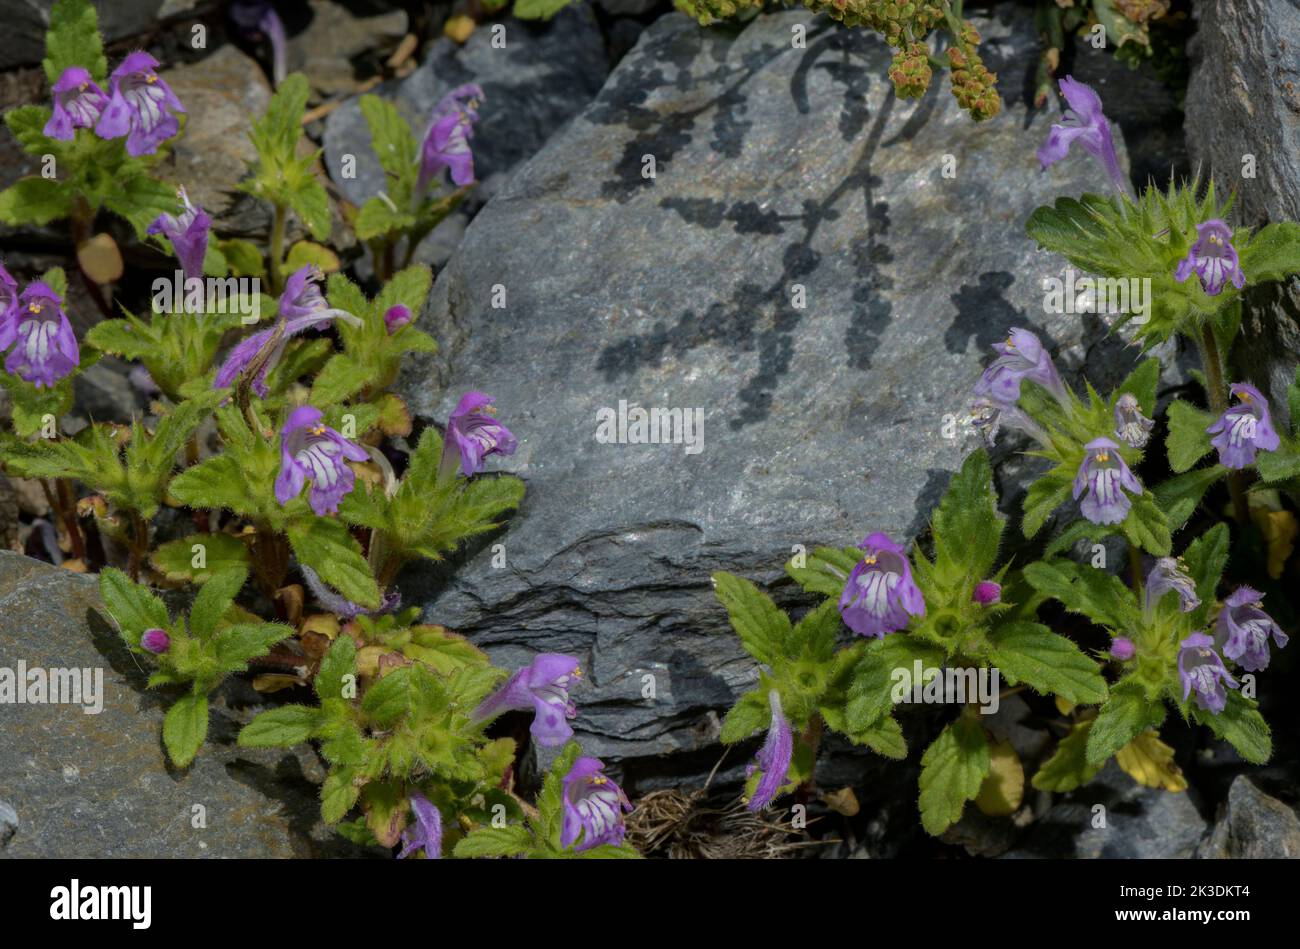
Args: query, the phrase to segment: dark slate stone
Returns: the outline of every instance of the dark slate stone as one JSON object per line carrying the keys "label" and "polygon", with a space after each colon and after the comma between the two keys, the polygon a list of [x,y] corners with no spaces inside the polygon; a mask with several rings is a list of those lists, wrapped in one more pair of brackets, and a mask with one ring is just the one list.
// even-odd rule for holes
{"label": "dark slate stone", "polygon": [[[1056,347],[1067,369],[1094,355],[1112,373],[1126,368],[1118,341],[1087,349],[1096,326],[1077,317],[1044,314],[1042,279],[1060,274],[1063,263],[1036,249],[1022,228],[1034,206],[1099,186],[1101,169],[1077,156],[1041,174],[1034,153],[1048,129],[1049,116],[1029,113],[1019,90],[1033,71],[1037,40],[1029,20],[1008,6],[999,20],[979,19],[991,67],[1003,74],[1007,109],[992,123],[973,124],[939,83],[921,102],[898,102],[885,75],[891,54],[878,38],[796,11],[760,16],[740,30],[703,30],[680,14],[655,20],[587,109],[512,176],[478,216],[437,281],[422,323],[439,337],[443,351],[404,374],[403,388],[418,416],[441,423],[466,389],[487,390],[521,443],[517,455],[491,463],[529,482],[522,509],[502,536],[508,566],[494,570],[486,543],[452,578],[436,569],[412,568],[403,582],[407,602],[425,601],[427,616],[467,633],[505,663],[524,663],[536,651],[563,651],[581,656],[588,680],[576,693],[578,734],[589,753],[624,762],[672,752],[693,753],[705,773],[716,759],[717,713],[755,681],[756,665],[740,649],[710,589],[709,574],[720,568],[771,581],[796,544],[848,544],[879,528],[900,539],[916,535],[971,443],[940,435],[947,415],[961,413],[991,345],[1013,325],[1035,328]],[[620,403],[704,411],[704,451],[688,456],[681,445],[609,445],[596,442],[597,411]],[[807,49],[791,48],[793,25],[808,26]],[[941,177],[945,153],[957,160],[956,180]],[[790,305],[795,284],[806,287],[806,309]],[[508,292],[505,309],[490,305],[497,284]],[[657,160],[656,178],[640,174],[647,154]]]}
{"label": "dark slate stone", "polygon": [[[480,198],[492,191],[496,176],[535,154],[548,137],[588,103],[600,89],[608,70],[602,36],[590,10],[580,5],[566,9],[549,23],[534,24],[509,19],[478,28],[463,47],[444,37],[435,42],[417,70],[403,80],[386,84],[377,93],[394,99],[402,113],[422,132],[433,108],[444,95],[459,85],[475,81],[484,89],[485,99],[473,140]],[[384,189],[384,176],[370,146],[368,129],[356,97],[333,111],[326,122],[324,140],[326,168],[346,198],[359,206]],[[356,178],[341,178],[343,154],[356,155]],[[503,27],[505,48],[493,47],[494,26]]]}
{"label": "dark slate stone", "polygon": [[[39,63],[44,56],[46,31],[49,25],[49,14],[56,0],[15,0],[5,5],[5,29],[0,32],[0,69]],[[118,40],[141,32],[153,26],[164,6],[163,0],[97,0],[94,4],[99,16],[100,30],[106,41]]]}
{"label": "dark slate stone", "polygon": [[[0,550],[0,668],[85,669],[102,672],[102,711],[87,715],[79,704],[0,704],[0,855],[12,857],[73,858],[124,857],[317,857],[358,855],[362,852],[320,823],[316,788],[324,776],[321,763],[309,748],[288,751],[241,749],[234,745],[239,728],[256,712],[259,698],[244,681],[231,681],[214,696],[208,741],[190,768],[180,772],[167,765],[160,736],[167,695],[143,688],[147,675],[141,663],[127,651],[98,598],[96,579]],[[206,828],[193,827],[195,806],[205,809]]]}

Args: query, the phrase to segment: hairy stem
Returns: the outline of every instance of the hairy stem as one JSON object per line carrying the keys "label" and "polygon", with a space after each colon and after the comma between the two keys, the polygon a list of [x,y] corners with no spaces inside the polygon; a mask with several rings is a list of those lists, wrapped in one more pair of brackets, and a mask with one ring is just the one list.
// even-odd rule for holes
{"label": "hairy stem", "polygon": [[269,272],[273,294],[278,295],[283,289],[282,269],[283,265],[283,248],[287,217],[285,205],[275,203],[273,220],[268,249],[269,257]]}
{"label": "hairy stem", "polygon": [[134,582],[139,580],[140,568],[143,561],[148,552],[149,542],[149,525],[137,511],[130,510],[130,522],[132,526],[132,542],[130,548],[128,570],[130,577]]}

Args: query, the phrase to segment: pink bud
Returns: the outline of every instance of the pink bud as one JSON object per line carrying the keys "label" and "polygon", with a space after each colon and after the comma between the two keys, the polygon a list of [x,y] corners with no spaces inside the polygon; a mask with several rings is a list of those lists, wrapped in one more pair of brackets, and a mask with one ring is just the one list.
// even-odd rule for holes
{"label": "pink bud", "polygon": [[1114,658],[1121,661],[1126,661],[1132,658],[1135,654],[1135,645],[1130,639],[1123,637],[1118,637],[1113,640],[1110,655]]}
{"label": "pink bud", "polygon": [[976,585],[973,596],[973,601],[982,605],[988,605],[999,602],[1001,589],[1000,584],[993,581],[981,581]]}
{"label": "pink bud", "polygon": [[403,326],[411,321],[411,315],[410,311],[406,306],[400,304],[392,306],[384,313],[384,320],[390,336]]}
{"label": "pink bud", "polygon": [[153,628],[145,631],[141,638],[141,647],[154,654],[160,654],[166,652],[170,646],[170,638],[164,630],[157,628]]}

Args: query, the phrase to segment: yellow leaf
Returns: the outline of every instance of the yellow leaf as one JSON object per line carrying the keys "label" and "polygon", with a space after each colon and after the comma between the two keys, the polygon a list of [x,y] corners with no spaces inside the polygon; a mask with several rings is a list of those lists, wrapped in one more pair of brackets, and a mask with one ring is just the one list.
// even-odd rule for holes
{"label": "yellow leaf", "polygon": [[975,802],[980,811],[989,816],[1007,816],[1018,810],[1023,800],[1025,779],[1023,767],[1012,745],[1007,741],[989,747],[990,770],[981,787]]}
{"label": "yellow leaf", "polygon": [[281,674],[270,673],[258,675],[253,679],[253,688],[260,693],[270,693],[303,684],[303,680],[296,676]]}
{"label": "yellow leaf", "polygon": [[444,35],[456,43],[461,44],[466,43],[476,26],[474,19],[464,14],[457,14],[448,18],[443,27]]}
{"label": "yellow leaf", "polygon": [[339,632],[340,626],[338,618],[332,614],[321,613],[304,617],[298,631],[302,635],[312,632],[318,633],[332,642]]}
{"label": "yellow leaf", "polygon": [[1150,729],[1139,735],[1116,754],[1116,760],[1120,767],[1140,784],[1148,787],[1159,788],[1174,792],[1185,791],[1188,785],[1180,769],[1173,761],[1174,753],[1173,749],[1161,741],[1156,730]]}
{"label": "yellow leaf", "polygon": [[1075,703],[1069,701],[1059,696],[1054,696],[1055,705],[1059,713],[1063,715],[1068,715],[1072,713],[1075,707]]}
{"label": "yellow leaf", "polygon": [[851,787],[845,787],[838,790],[825,792],[822,796],[822,800],[835,812],[848,817],[853,817],[859,813],[860,805]]}
{"label": "yellow leaf", "polygon": [[80,267],[96,284],[110,283],[120,279],[124,271],[124,265],[121,253],[113,238],[108,233],[98,233],[77,247],[77,256]]}
{"label": "yellow leaf", "polygon": [[1270,577],[1277,580],[1281,577],[1286,563],[1293,551],[1298,528],[1294,514],[1288,510],[1275,509],[1266,501],[1252,497],[1251,518],[1260,530],[1267,544],[1268,564],[1267,568]]}

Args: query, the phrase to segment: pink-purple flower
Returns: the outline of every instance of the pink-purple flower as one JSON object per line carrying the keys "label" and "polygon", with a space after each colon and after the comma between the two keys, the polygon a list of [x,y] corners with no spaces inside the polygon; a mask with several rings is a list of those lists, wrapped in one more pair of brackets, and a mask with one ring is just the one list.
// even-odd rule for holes
{"label": "pink-purple flower", "polygon": [[86,69],[75,65],[65,69],[52,88],[53,100],[52,114],[43,131],[47,137],[64,141],[74,139],[76,128],[94,128],[108,102],[108,97],[94,81]]}
{"label": "pink-purple flower", "polygon": [[1280,437],[1272,424],[1269,403],[1260,391],[1248,383],[1235,383],[1229,389],[1240,402],[1228,409],[1206,431],[1212,435],[1211,444],[1218,450],[1220,462],[1226,467],[1240,470],[1254,463],[1258,450],[1276,451],[1280,444]]}
{"label": "pink-purple flower", "polygon": [[1126,637],[1117,637],[1113,639],[1110,651],[1110,656],[1115,659],[1121,661],[1127,661],[1133,658],[1136,652],[1136,647],[1132,640]]}
{"label": "pink-purple flower", "polygon": [[1182,561],[1173,557],[1161,557],[1156,560],[1145,581],[1145,596],[1144,611],[1149,616],[1161,598],[1169,591],[1175,591],[1178,595],[1180,612],[1188,613],[1198,608],[1201,601],[1197,594],[1194,580],[1186,571]]}
{"label": "pink-purple flower", "polygon": [[[284,325],[273,350],[262,364],[252,384],[253,390],[263,399],[268,395],[267,376],[280,359],[289,340],[310,328],[326,329],[333,320],[338,319],[355,326],[361,325],[361,320],[353,314],[329,306],[318,285],[323,279],[323,273],[313,265],[305,265],[289,277],[278,303],[279,319]],[[216,375],[213,388],[219,389],[229,387],[271,341],[276,332],[276,327],[247,336],[233,347]]]}
{"label": "pink-purple flower", "polygon": [[514,435],[495,418],[494,398],[477,391],[471,391],[464,395],[450,415],[445,433],[440,475],[448,476],[454,471],[457,460],[462,473],[468,477],[482,470],[484,459],[491,454],[511,455],[517,450],[517,441]]}
{"label": "pink-purple flower", "polygon": [[508,710],[531,710],[535,713],[530,732],[539,744],[550,747],[561,745],[574,734],[567,720],[576,717],[576,707],[567,694],[574,681],[582,679],[578,659],[562,654],[544,653],[536,656],[529,665],[516,671],[505,684],[481,703],[472,717],[477,721],[486,721]]}
{"label": "pink-purple flower", "polygon": [[993,448],[996,444],[997,434],[1003,427],[1029,435],[1045,447],[1051,446],[1051,437],[1047,431],[1013,403],[1009,404],[997,401],[986,396],[981,396],[972,400],[969,410],[969,422],[980,433],[988,447]]}
{"label": "pink-purple flower", "polygon": [[991,605],[1000,602],[1001,585],[994,581],[985,581],[977,583],[973,592],[973,601],[981,605]]}
{"label": "pink-purple flower", "polygon": [[582,851],[601,845],[621,846],[625,833],[625,813],[634,809],[619,785],[603,773],[603,764],[599,759],[583,756],[576,759],[572,767],[563,779],[561,845],[566,848],[577,845],[574,850]]}
{"label": "pink-purple flower", "polygon": [[387,333],[391,336],[404,326],[411,322],[412,316],[409,308],[401,304],[397,304],[387,309],[384,314],[384,320]]}
{"label": "pink-purple flower", "polygon": [[1115,436],[1122,442],[1134,448],[1143,449],[1150,440],[1150,433],[1154,425],[1154,421],[1144,416],[1137,398],[1132,393],[1122,393],[1114,406]]}
{"label": "pink-purple flower", "polygon": [[757,812],[768,806],[785,783],[793,752],[793,735],[790,723],[784,716],[778,692],[773,688],[768,694],[771,718],[764,744],[757,753],[755,761],[747,767],[747,778],[757,770],[761,775],[747,805],[750,812]]}
{"label": "pink-purple flower", "polygon": [[145,631],[142,635],[140,644],[143,649],[155,655],[165,653],[170,647],[170,636],[161,628],[152,628]]}
{"label": "pink-purple flower", "polygon": [[902,547],[894,542],[883,532],[869,534],[858,546],[863,550],[863,556],[850,573],[839,602],[839,610],[846,626],[862,636],[879,637],[905,627],[913,616],[924,616],[925,604],[920,590],[912,578],[911,567]]}
{"label": "pink-purple flower", "polygon": [[1131,502],[1124,489],[1136,495],[1143,494],[1142,485],[1132,473],[1120,454],[1116,443],[1104,436],[1085,444],[1086,455],[1078,470],[1073,488],[1073,498],[1080,501],[1080,510],[1085,518],[1094,524],[1117,524],[1123,521],[1131,508]]}
{"label": "pink-purple flower", "polygon": [[1102,163],[1114,186],[1123,194],[1128,184],[1120,168],[1110,128],[1097,93],[1089,86],[1066,75],[1058,84],[1068,106],[1060,124],[1053,124],[1048,137],[1037,153],[1043,169],[1065,158],[1073,145],[1077,145]]}
{"label": "pink-purple flower", "polygon": [[271,3],[264,0],[253,2],[246,0],[237,0],[230,5],[229,11],[231,18],[244,34],[254,40],[264,35],[272,47],[272,76],[274,85],[279,86],[286,76],[287,50],[287,40],[284,25]]}
{"label": "pink-purple flower", "polygon": [[4,369],[39,387],[51,387],[70,373],[80,362],[79,347],[69,319],[62,309],[62,300],[44,281],[35,281],[27,286],[19,297],[11,315],[0,326],[0,352],[14,345],[6,360]]}
{"label": "pink-purple flower", "polygon": [[1212,219],[1197,225],[1198,237],[1175,271],[1175,278],[1180,282],[1184,282],[1194,273],[1198,275],[1202,287],[1208,295],[1215,296],[1221,292],[1226,282],[1231,281],[1234,287],[1241,289],[1244,285],[1245,279],[1240,267],[1237,251],[1231,243],[1232,231],[1225,222],[1219,219]]}
{"label": "pink-purple flower", "polygon": [[1182,697],[1185,702],[1194,691],[1196,704],[1214,714],[1220,714],[1226,706],[1227,688],[1237,688],[1238,684],[1229,673],[1214,646],[1214,639],[1203,633],[1193,633],[1179,644],[1178,665],[1179,676],[1183,687]]}
{"label": "pink-purple flower", "polygon": [[443,98],[434,109],[430,121],[430,126],[422,142],[420,164],[416,190],[417,201],[423,196],[434,177],[444,169],[449,169],[452,181],[458,186],[465,186],[474,180],[474,162],[469,140],[473,133],[473,126],[478,118],[478,107],[484,97],[481,87],[471,83],[455,88]]}
{"label": "pink-purple flower", "polygon": [[1270,636],[1278,649],[1285,647],[1289,640],[1288,636],[1262,608],[1263,594],[1247,586],[1241,586],[1227,598],[1215,624],[1215,645],[1222,650],[1223,655],[1236,662],[1245,670],[1251,672],[1263,670],[1267,667],[1270,657],[1269,642]]}
{"label": "pink-purple flower", "polygon": [[281,433],[281,469],[275,483],[275,495],[280,504],[286,504],[300,494],[305,484],[310,481],[312,486],[308,499],[312,510],[320,516],[336,512],[340,501],[355,487],[355,474],[346,461],[365,461],[370,457],[365,450],[322,422],[322,412],[305,404],[292,411]]}
{"label": "pink-purple flower", "polygon": [[1013,406],[1019,399],[1022,381],[1027,379],[1044,387],[1063,405],[1068,405],[1068,394],[1049,353],[1034,333],[1024,329],[1012,328],[1006,341],[993,346],[999,355],[984,371],[973,389],[975,395],[985,397],[1004,406]]}
{"label": "pink-purple flower", "polygon": [[422,794],[415,792],[410,795],[410,805],[415,821],[404,829],[401,836],[403,847],[397,855],[398,859],[406,858],[419,850],[423,850],[425,859],[440,859],[443,833],[441,816],[437,807]]}
{"label": "pink-purple flower", "polygon": [[136,157],[154,153],[160,144],[178,133],[179,123],[174,113],[184,113],[185,109],[168,85],[157,73],[158,61],[144,50],[128,54],[110,77],[110,96],[95,128],[96,134],[105,140],[127,136],[126,148],[129,155]]}
{"label": "pink-purple flower", "polygon": [[2,264],[0,264],[0,328],[7,324],[16,316],[18,307],[18,296],[17,282]]}
{"label": "pink-purple flower", "polygon": [[149,226],[147,233],[151,235],[162,234],[169,240],[180,263],[186,280],[203,277],[203,264],[208,244],[211,219],[201,207],[193,206],[183,186],[176,193],[182,207],[179,214],[162,214]]}

